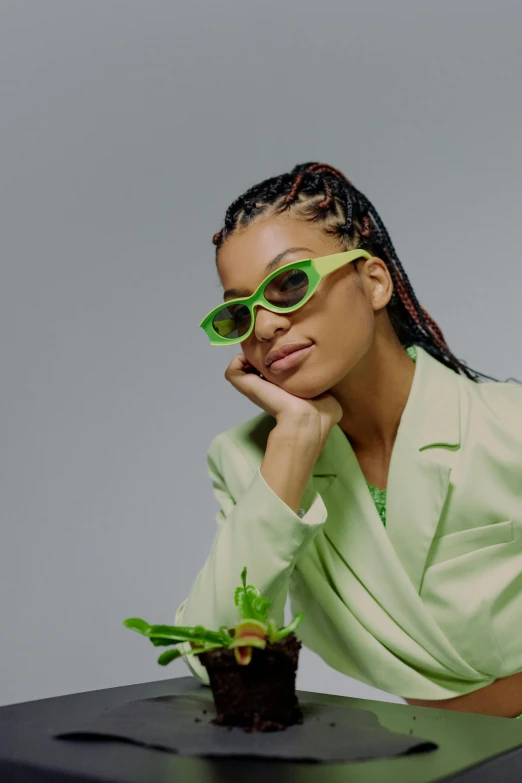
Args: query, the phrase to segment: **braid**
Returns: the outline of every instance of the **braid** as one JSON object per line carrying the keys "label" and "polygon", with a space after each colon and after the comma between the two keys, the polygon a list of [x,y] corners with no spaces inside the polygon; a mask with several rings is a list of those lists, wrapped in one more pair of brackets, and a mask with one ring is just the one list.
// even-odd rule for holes
{"label": "braid", "polygon": [[450,349],[439,326],[417,299],[406,273],[401,264],[387,230],[372,203],[337,169],[325,163],[311,162],[298,165],[292,171],[257,183],[234,201],[226,211],[223,228],[214,234],[212,241],[216,248],[216,263],[219,249],[227,238],[237,230],[244,228],[259,216],[269,213],[277,215],[293,208],[310,221],[319,223],[327,234],[335,237],[346,247],[359,247],[367,250],[384,261],[392,278],[393,290],[387,309],[393,327],[403,347],[419,345],[439,361],[451,369],[476,382],[480,377],[494,381],[498,379],[470,369],[465,362],[456,358]]}
{"label": "braid", "polygon": [[296,178],[292,186],[290,193],[284,199],[285,203],[291,203],[295,200],[299,186],[304,178],[304,173],[299,173]]}

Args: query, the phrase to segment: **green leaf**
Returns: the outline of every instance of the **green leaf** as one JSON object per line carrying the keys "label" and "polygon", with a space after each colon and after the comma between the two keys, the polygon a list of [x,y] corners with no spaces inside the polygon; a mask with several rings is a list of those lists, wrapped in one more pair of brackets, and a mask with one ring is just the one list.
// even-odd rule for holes
{"label": "green leaf", "polygon": [[229,646],[230,650],[231,649],[242,647],[256,647],[262,649],[266,649],[266,639],[261,639],[255,636],[248,636],[241,639],[234,639]]}
{"label": "green leaf", "polygon": [[157,662],[161,665],[166,665],[172,661],[182,656],[181,651],[176,648],[173,648],[162,653],[158,658]]}
{"label": "green leaf", "polygon": [[267,598],[263,596],[258,595],[253,601],[254,610],[256,614],[256,618],[262,622],[266,622],[268,611],[271,605],[271,601]]}
{"label": "green leaf", "polygon": [[223,641],[222,633],[208,630],[201,626],[188,627],[161,625],[150,625],[146,635],[152,637],[170,638],[173,643],[177,641],[204,641],[217,643]]}
{"label": "green leaf", "polygon": [[276,621],[272,618],[270,618],[267,623],[268,631],[268,638],[270,643],[274,643],[277,639],[278,628]]}
{"label": "green leaf", "polygon": [[229,645],[233,638],[230,634],[229,634],[227,626],[221,626],[219,630],[220,635],[222,640],[225,645]]}
{"label": "green leaf", "polygon": [[242,586],[235,589],[234,600],[242,619],[255,619],[261,622],[266,622],[268,610],[271,604],[269,599],[260,595],[259,591],[255,586],[246,584],[247,567],[245,566],[241,574]]}
{"label": "green leaf", "polygon": [[[174,644],[181,644],[181,642],[175,642],[170,638],[160,637],[152,636],[154,637],[149,637],[151,641],[154,646],[171,646]],[[194,641],[199,641],[199,639],[194,638],[193,642]]]}
{"label": "green leaf", "polygon": [[219,644],[208,644],[199,648],[195,648],[189,651],[183,655],[193,654],[197,654],[208,651],[216,649],[223,649],[223,645]]}
{"label": "green leaf", "polygon": [[268,629],[268,625],[256,619],[250,618],[239,621],[235,627],[234,640],[246,634],[248,635],[252,634],[262,638],[266,636]]}
{"label": "green leaf", "polygon": [[141,634],[147,635],[150,627],[147,622],[140,618],[128,618],[123,621],[124,626]]}
{"label": "green leaf", "polygon": [[200,625],[192,627],[172,626],[159,624],[153,625],[149,624],[141,618],[129,618],[123,621],[124,626],[141,634],[149,638],[154,646],[168,646],[187,641],[203,644],[208,643],[217,644],[221,646],[227,646],[232,639],[224,625],[218,632],[212,631],[206,629]]}
{"label": "green leaf", "polygon": [[253,655],[253,646],[248,646],[244,647],[234,647],[234,656],[236,661],[238,665],[245,666],[249,665],[252,659]]}
{"label": "green leaf", "polygon": [[211,644],[183,652],[177,648],[175,648],[166,651],[159,656],[157,662],[161,665],[166,665],[175,659],[204,652],[222,647],[222,645],[209,645]]}
{"label": "green leaf", "polygon": [[296,615],[286,628],[283,628],[276,633],[276,640],[279,640],[285,637],[294,631],[304,617],[304,612],[296,613]]}

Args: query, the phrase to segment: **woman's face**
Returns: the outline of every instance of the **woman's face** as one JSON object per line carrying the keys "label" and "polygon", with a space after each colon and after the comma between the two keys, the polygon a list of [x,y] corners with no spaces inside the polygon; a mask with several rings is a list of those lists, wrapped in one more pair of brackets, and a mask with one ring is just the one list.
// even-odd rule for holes
{"label": "woman's face", "polygon": [[[373,342],[376,329],[391,328],[385,307],[392,293],[391,278],[384,262],[376,258],[350,263],[324,277],[313,296],[300,308],[287,314],[272,312],[259,305],[254,328],[250,336],[240,343],[242,351],[251,364],[268,380],[301,398],[310,399],[333,387],[345,378],[369,350]],[[218,270],[224,291],[230,288],[238,289],[240,293],[227,296],[227,300],[251,294],[267,276],[266,265],[276,256],[293,248],[281,259],[279,266],[307,258],[325,256],[343,251],[336,239],[328,236],[316,225],[297,220],[286,215],[261,219],[234,234],[225,241],[218,253]],[[291,342],[313,344],[312,348],[295,366],[273,371],[264,362],[270,350],[279,348]],[[388,323],[379,323],[377,316],[383,316]]]}

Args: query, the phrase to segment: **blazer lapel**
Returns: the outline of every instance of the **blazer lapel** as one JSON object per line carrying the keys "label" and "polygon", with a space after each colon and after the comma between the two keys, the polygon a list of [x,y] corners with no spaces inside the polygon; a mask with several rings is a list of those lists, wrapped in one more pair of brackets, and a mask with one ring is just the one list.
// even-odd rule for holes
{"label": "blazer lapel", "polygon": [[327,442],[315,464],[312,475],[307,483],[302,499],[301,504],[304,508],[309,508],[317,491],[324,500],[327,492],[335,483],[338,473],[338,465],[342,464],[339,459],[339,448],[335,446],[332,436],[333,430],[329,435]]}
{"label": "blazer lapel", "polygon": [[[458,454],[454,453],[460,445],[460,422],[459,379],[456,373],[436,360],[422,348],[417,345],[417,361],[410,394],[401,418],[391,458],[388,480],[386,524],[385,529],[377,512],[355,454],[347,437],[337,424],[334,428],[314,468],[313,480],[307,488],[306,502],[311,502],[315,489],[322,495],[329,510],[325,531],[347,563],[376,596],[380,594],[385,602],[385,593],[391,589],[383,571],[391,569],[388,576],[395,580],[398,590],[401,580],[396,569],[404,570],[416,592],[420,591],[427,556],[449,491],[451,471]],[[450,452],[441,450],[430,452],[430,447],[453,447]]]}
{"label": "blazer lapel", "polygon": [[410,395],[402,417],[390,465],[387,496],[388,506],[387,526],[389,538],[415,589],[419,593],[427,558],[450,488],[451,473],[457,462],[461,440],[459,375],[435,359],[422,348],[418,348],[417,365]]}

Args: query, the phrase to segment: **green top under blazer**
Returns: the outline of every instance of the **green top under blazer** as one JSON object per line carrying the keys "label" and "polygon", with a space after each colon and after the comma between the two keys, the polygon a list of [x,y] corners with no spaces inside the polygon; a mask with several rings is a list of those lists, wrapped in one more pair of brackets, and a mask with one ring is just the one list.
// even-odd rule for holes
{"label": "green top under blazer", "polygon": [[[264,412],[214,437],[207,451],[207,468],[219,506],[216,532],[209,555],[176,615],[176,624],[212,627],[235,625],[238,617],[233,598],[241,569],[248,566],[248,580],[272,601],[272,615],[282,625],[287,595],[293,612],[306,612],[297,632],[304,645],[319,655],[331,667],[351,677],[403,698],[442,699],[478,690],[496,679],[522,671],[522,386],[505,382],[476,383],[452,371],[419,346],[411,391],[400,422],[392,454],[387,485],[386,526],[382,522],[350,442],[338,425],[333,426],[308,482],[297,515],[272,491],[259,472],[269,434],[276,420]],[[196,678],[208,685],[208,674],[195,655],[183,659]]]}

